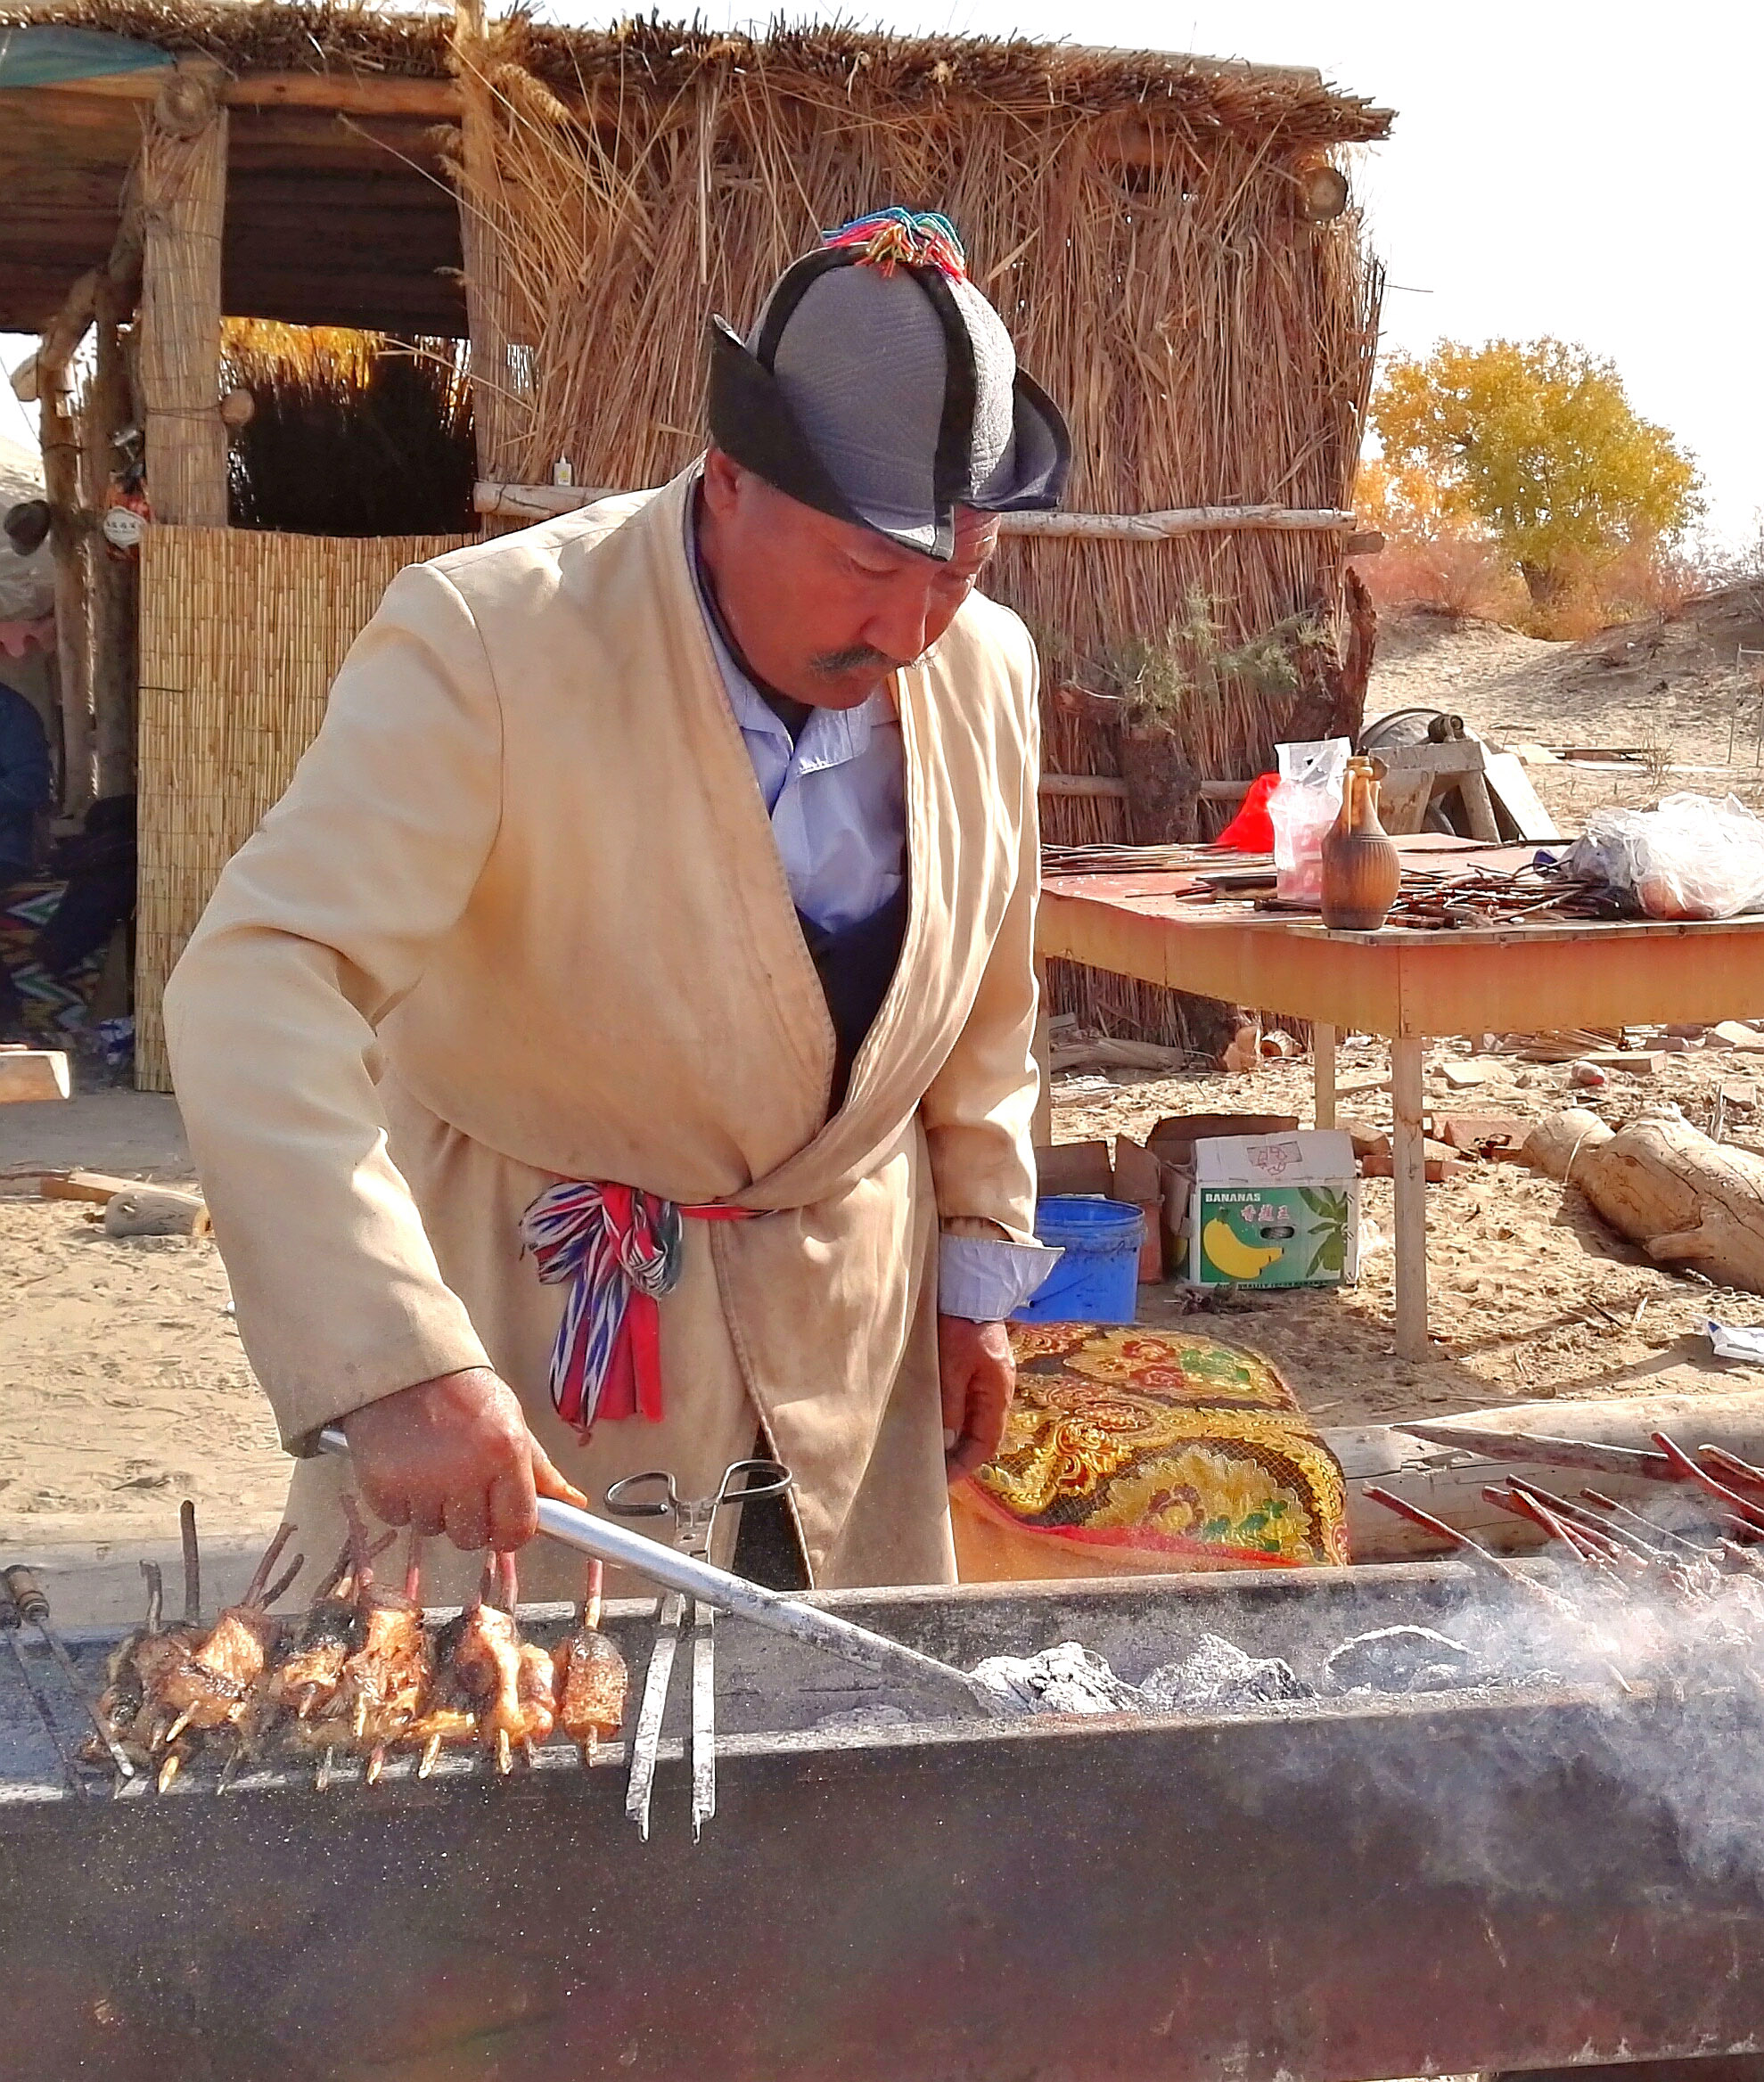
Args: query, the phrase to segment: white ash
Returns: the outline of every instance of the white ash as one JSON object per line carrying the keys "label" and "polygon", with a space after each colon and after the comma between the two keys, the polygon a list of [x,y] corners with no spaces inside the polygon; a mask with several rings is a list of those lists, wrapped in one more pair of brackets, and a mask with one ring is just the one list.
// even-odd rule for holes
{"label": "white ash", "polygon": [[1187,1658],[1152,1671],[1139,1689],[1144,1704],[1156,1710],[1226,1710],[1315,1698],[1317,1693],[1281,1658],[1254,1658],[1221,1636],[1206,1632]]}
{"label": "white ash", "polygon": [[1149,1702],[1138,1689],[1118,1677],[1104,1658],[1075,1643],[1068,1641],[1028,1658],[995,1655],[977,1664],[972,1675],[1000,1701],[1019,1709],[1037,1713],[1089,1714],[1145,1710]]}
{"label": "white ash", "polygon": [[1338,1692],[1368,1691],[1408,1693],[1458,1689],[1489,1682],[1497,1674],[1474,1650],[1432,1628],[1405,1624],[1374,1630],[1344,1641],[1327,1656],[1325,1667],[1331,1686]]}
{"label": "white ash", "polygon": [[1315,1692],[1281,1659],[1251,1657],[1219,1635],[1205,1633],[1187,1657],[1153,1671],[1137,1686],[1120,1678],[1101,1655],[1071,1641],[1027,1658],[993,1656],[977,1665],[972,1675],[999,1699],[1021,1710],[1038,1713],[1086,1714],[1184,1710],[1229,1711],[1316,1697]]}

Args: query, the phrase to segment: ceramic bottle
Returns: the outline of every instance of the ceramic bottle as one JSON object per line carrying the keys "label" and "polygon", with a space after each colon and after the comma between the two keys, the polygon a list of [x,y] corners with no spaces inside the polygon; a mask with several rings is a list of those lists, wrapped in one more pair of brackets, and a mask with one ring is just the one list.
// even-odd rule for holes
{"label": "ceramic bottle", "polygon": [[1323,840],[1321,866],[1321,914],[1325,928],[1346,930],[1375,930],[1382,926],[1399,891],[1401,870],[1397,848],[1378,820],[1378,770],[1371,758],[1357,757],[1347,761],[1341,814]]}

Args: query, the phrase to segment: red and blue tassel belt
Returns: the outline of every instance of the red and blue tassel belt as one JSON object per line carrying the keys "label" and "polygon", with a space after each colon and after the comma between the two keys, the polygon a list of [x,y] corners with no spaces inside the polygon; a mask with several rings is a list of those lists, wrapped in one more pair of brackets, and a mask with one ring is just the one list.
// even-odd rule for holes
{"label": "red and blue tassel belt", "polygon": [[639,1417],[659,1422],[662,1414],[659,1301],[678,1283],[683,1265],[685,1220],[730,1221],[749,1218],[751,1210],[715,1204],[682,1206],[628,1185],[565,1180],[542,1193],[526,1210],[520,1224],[524,1250],[534,1257],[541,1283],[569,1285],[565,1310],[551,1355],[548,1385],[559,1416],[587,1438],[596,1421]]}

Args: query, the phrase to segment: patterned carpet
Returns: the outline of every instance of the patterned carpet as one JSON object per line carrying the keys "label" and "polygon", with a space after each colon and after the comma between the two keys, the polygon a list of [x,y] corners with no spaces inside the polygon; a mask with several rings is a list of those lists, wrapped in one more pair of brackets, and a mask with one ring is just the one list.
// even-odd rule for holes
{"label": "patterned carpet", "polygon": [[1019,1371],[1017,1398],[998,1455],[951,1496],[962,1579],[997,1580],[1346,1563],[1345,1486],[1340,1467],[1269,1361],[1195,1330],[1074,1324],[1011,1325]]}

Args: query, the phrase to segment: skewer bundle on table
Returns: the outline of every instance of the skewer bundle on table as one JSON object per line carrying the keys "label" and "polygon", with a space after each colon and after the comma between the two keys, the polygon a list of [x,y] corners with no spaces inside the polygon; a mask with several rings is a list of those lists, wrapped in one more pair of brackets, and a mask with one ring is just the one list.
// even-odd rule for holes
{"label": "skewer bundle on table", "polygon": [[517,1584],[513,1555],[488,1555],[480,1587],[455,1617],[431,1627],[420,1601],[421,1540],[409,1537],[401,1588],[377,1584],[373,1566],[397,1536],[372,1542],[354,1498],[347,1499],[350,1537],[304,1614],[292,1618],[271,1611],[299,1575],[303,1556],[273,1577],[294,1529],[279,1528],[241,1601],[203,1626],[193,1512],[185,1510],[185,1600],[183,1619],[166,1625],[160,1570],[144,1563],[149,1588],[146,1620],[111,1653],[97,1709],[105,1736],[87,1742],[86,1761],[103,1765],[118,1749],[164,1791],[197,1755],[218,1756],[223,1786],[247,1763],[312,1759],[323,1787],[340,1756],[359,1758],[367,1783],[376,1783],[393,1751],[414,1753],[418,1777],[431,1775],[444,1749],[480,1751],[502,1775],[559,1734],[578,1745],[585,1766],[621,1725],[627,1678],[619,1651],[599,1629],[602,1564],[592,1562],[576,1626],[551,1650],[523,1639],[516,1619]]}
{"label": "skewer bundle on table", "polygon": [[[1517,1475],[1483,1488],[1484,1499],[1545,1532],[1553,1553],[1576,1565],[1572,1575],[1546,1580],[1491,1552],[1470,1535],[1375,1484],[1365,1485],[1366,1497],[1445,1539],[1533,1603],[1578,1625],[1592,1615],[1577,1589],[1593,1588],[1644,1627],[1645,1641],[1630,1631],[1622,1641],[1627,1672],[1611,1660],[1609,1672],[1627,1693],[1633,1676],[1675,1683],[1681,1665],[1694,1665],[1712,1648],[1722,1651],[1744,1682],[1764,1694],[1764,1675],[1754,1659],[1764,1658],[1764,1469],[1712,1445],[1690,1454],[1663,1431],[1656,1431],[1649,1453],[1579,1441],[1512,1434],[1504,1450],[1581,1471],[1611,1466],[1677,1489],[1690,1509],[1646,1513],[1589,1486],[1571,1496]],[[1478,1434],[1481,1450],[1499,1454],[1503,1446]]]}

